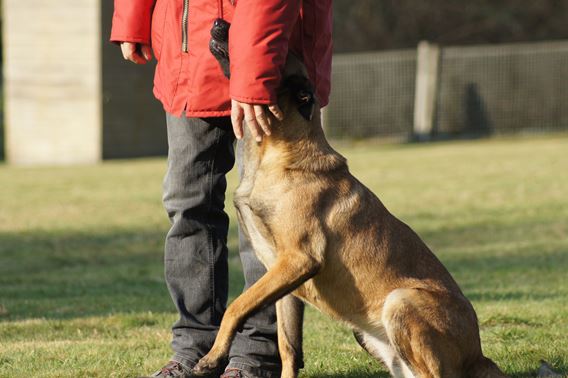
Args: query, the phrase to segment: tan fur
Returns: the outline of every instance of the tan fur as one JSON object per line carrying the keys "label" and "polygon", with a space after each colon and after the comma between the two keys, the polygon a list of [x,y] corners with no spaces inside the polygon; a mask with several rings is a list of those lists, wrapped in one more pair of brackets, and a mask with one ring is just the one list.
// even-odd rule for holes
{"label": "tan fur", "polygon": [[[284,90],[280,97],[280,105],[286,115],[283,122],[273,121],[273,134],[258,144],[247,133],[245,137],[245,169],[241,184],[234,195],[240,224],[250,238],[258,256],[268,269],[267,274],[232,303],[227,310],[213,348],[196,366],[195,372],[201,374],[211,371],[227,355],[233,336],[247,316],[258,309],[281,298],[277,305],[279,344],[284,367],[282,377],[296,378],[299,365],[297,356],[301,348],[301,311],[284,296],[291,293],[359,332],[367,351],[384,360],[393,375],[403,377],[504,377],[497,367],[482,355],[477,319],[473,308],[447,270],[416,234],[405,224],[392,215],[372,192],[350,174],[346,160],[329,146],[322,131],[319,113],[309,122],[299,114],[293,95]],[[305,74],[300,65],[292,59],[285,74]]]}
{"label": "tan fur", "polygon": [[299,369],[303,367],[302,333],[303,327],[303,317],[304,305],[302,301],[292,295],[287,295],[278,301],[276,305],[278,324],[278,342],[279,350],[282,361],[282,377],[295,377]]}

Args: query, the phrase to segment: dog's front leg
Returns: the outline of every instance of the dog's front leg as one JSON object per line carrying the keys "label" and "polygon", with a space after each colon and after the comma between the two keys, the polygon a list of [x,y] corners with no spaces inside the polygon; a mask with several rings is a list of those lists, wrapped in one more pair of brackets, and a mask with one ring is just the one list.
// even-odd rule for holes
{"label": "dog's front leg", "polygon": [[297,378],[299,369],[303,368],[303,358],[302,339],[304,307],[304,303],[299,299],[290,294],[280,299],[276,304],[278,331],[278,345],[282,363],[282,371],[281,378]]}
{"label": "dog's front leg", "polygon": [[204,375],[212,373],[218,366],[222,359],[227,356],[233,337],[246,318],[253,312],[276,301],[285,295],[290,293],[316,274],[319,269],[320,264],[310,256],[303,253],[281,253],[274,264],[261,279],[233,301],[226,311],[221,323],[219,331],[213,346],[209,353],[200,360],[193,369],[193,373],[197,375]]}

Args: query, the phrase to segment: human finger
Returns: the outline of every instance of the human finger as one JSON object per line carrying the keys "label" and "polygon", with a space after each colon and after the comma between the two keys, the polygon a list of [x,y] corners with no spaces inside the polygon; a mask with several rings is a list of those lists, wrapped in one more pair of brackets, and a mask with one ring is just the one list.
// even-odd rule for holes
{"label": "human finger", "polygon": [[135,44],[128,42],[124,42],[120,44],[121,51],[124,59],[129,61],[132,55],[135,50]]}
{"label": "human finger", "polygon": [[124,59],[125,59],[137,64],[145,64],[146,60],[141,57],[137,50],[137,44],[135,43],[128,42],[124,42],[121,44],[121,48],[123,55]]}
{"label": "human finger", "polygon": [[257,122],[256,117],[253,106],[249,104],[242,104],[244,112],[244,118],[248,128],[253,136],[257,142],[262,142],[262,135],[260,131],[260,128]]}
{"label": "human finger", "polygon": [[237,139],[242,139],[243,135],[243,126],[244,112],[242,107],[241,107],[239,102],[232,100],[231,113],[231,120],[234,133]]}
{"label": "human finger", "polygon": [[256,116],[256,120],[257,122],[260,126],[263,132],[268,136],[271,134],[270,126],[268,120],[267,115],[264,109],[264,105],[254,105],[254,111]]}
{"label": "human finger", "polygon": [[274,115],[274,117],[280,121],[283,121],[284,119],[284,115],[278,104],[272,104],[268,106],[269,111]]}
{"label": "human finger", "polygon": [[151,61],[153,57],[152,54],[152,47],[146,44],[142,44],[144,45],[141,45],[141,51],[142,55],[146,61]]}

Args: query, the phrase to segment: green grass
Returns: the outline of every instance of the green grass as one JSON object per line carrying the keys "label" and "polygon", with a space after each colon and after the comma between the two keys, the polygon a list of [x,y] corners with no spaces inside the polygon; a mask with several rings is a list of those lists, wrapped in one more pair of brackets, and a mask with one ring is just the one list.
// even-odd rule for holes
{"label": "green grass", "polygon": [[[169,223],[160,202],[165,160],[161,159],[110,162],[94,167],[46,168],[17,168],[0,165],[0,377],[129,377],[158,368],[169,356],[169,328],[176,315],[163,282],[162,244]],[[568,372],[568,136],[428,144],[424,145],[340,144],[337,148],[349,158],[353,173],[369,186],[393,212],[416,229],[454,275],[479,313],[484,351],[513,377],[533,376],[542,357],[563,372]],[[312,309],[308,310],[305,333],[306,365],[302,377],[388,377],[384,369],[361,352],[348,330]],[[236,251],[236,231],[234,220],[230,235],[231,297],[237,295],[243,286]],[[237,183],[232,172],[231,189]]]}

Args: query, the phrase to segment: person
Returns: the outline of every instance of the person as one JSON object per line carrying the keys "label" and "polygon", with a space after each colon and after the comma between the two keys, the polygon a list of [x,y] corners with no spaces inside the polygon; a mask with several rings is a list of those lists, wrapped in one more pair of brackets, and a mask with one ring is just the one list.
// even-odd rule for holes
{"label": "person", "polygon": [[[235,163],[234,140],[242,138],[244,122],[258,140],[270,135],[269,112],[279,118],[281,113],[277,105],[276,91],[280,83],[280,75],[288,53],[292,52],[304,61],[322,107],[327,104],[330,92],[332,7],[331,0],[115,0],[111,40],[120,45],[124,58],[139,65],[151,61],[153,53],[157,61],[154,83],[154,93],[165,109],[168,140],[168,166],[164,182],[163,203],[171,222],[165,245],[165,279],[172,299],[179,313],[179,318],[172,328],[173,358],[152,377],[191,377],[191,369],[212,345],[227,303],[228,288],[227,234],[230,220],[224,210],[226,175]],[[226,369],[221,377],[278,377],[280,372],[274,306],[257,313],[248,320],[234,340]],[[230,23],[229,48],[231,63],[231,79],[227,79],[209,49],[210,30],[218,17]],[[256,258],[247,240],[241,236],[239,249],[245,278],[245,290],[264,274],[265,269]]]}

